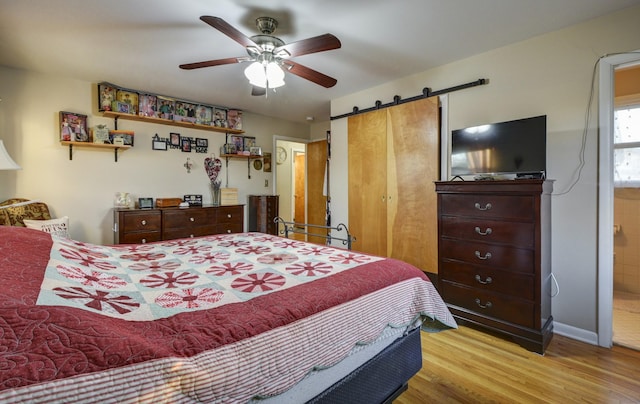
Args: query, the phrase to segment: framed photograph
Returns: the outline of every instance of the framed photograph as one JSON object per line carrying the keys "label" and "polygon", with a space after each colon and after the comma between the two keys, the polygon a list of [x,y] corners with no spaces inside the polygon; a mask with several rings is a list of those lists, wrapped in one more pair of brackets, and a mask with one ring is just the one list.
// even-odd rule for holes
{"label": "framed photograph", "polygon": [[266,172],[271,172],[272,170],[272,154],[269,152],[264,152],[263,155],[263,171]]}
{"label": "framed photograph", "polygon": [[232,129],[242,130],[242,111],[233,109],[231,109],[227,111],[227,127],[231,128]]}
{"label": "framed photograph", "polygon": [[109,83],[98,83],[98,110],[102,112],[105,111],[112,111],[112,102],[116,100],[117,91],[117,87]]}
{"label": "framed photograph", "polygon": [[196,118],[196,123],[204,125],[211,125],[213,117],[213,111],[212,107],[204,105],[200,105],[197,107]]}
{"label": "framed photograph", "polygon": [[134,131],[114,130],[109,130],[109,136],[112,144],[117,144],[121,145],[134,146]]}
{"label": "framed photograph", "polygon": [[181,140],[181,150],[184,152],[191,152],[191,139],[189,138],[183,137]]}
{"label": "framed photograph", "polygon": [[170,145],[176,147],[181,147],[181,135],[178,133],[170,133]]}
{"label": "framed photograph", "polygon": [[243,136],[235,135],[233,135],[229,137],[230,142],[236,146],[236,152],[243,151],[244,141],[244,140]]}
{"label": "framed photograph", "polygon": [[149,94],[139,94],[139,107],[138,111],[140,116],[153,117],[157,117],[157,96]]}
{"label": "framed photograph", "polygon": [[138,93],[129,90],[117,89],[117,95],[116,100],[122,103],[127,104],[130,106],[128,113],[132,114],[137,115],[138,110],[139,100]]}
{"label": "framed photograph", "polygon": [[184,195],[183,200],[183,201],[188,203],[190,207],[191,206],[202,206],[202,195],[200,194],[196,194],[192,195]]}
{"label": "framed photograph", "polygon": [[262,156],[262,151],[261,147],[253,146],[249,147],[250,155],[255,156]]}
{"label": "framed photograph", "polygon": [[228,143],[224,145],[221,148],[220,154],[222,155],[235,154],[237,153],[236,145],[232,143]]}
{"label": "framed photograph", "polygon": [[153,140],[152,138],[152,149],[155,150],[164,150],[164,151],[168,150],[168,146],[166,141],[154,138]]}
{"label": "framed photograph", "polygon": [[208,139],[204,138],[196,138],[195,141],[195,148],[196,153],[207,153],[208,149]]}
{"label": "framed photograph", "polygon": [[216,107],[214,110],[213,125],[219,127],[228,127],[227,118],[227,110],[225,109]]}
{"label": "framed photograph", "polygon": [[157,96],[157,109],[158,117],[165,119],[172,119],[175,111],[175,100],[170,98],[161,96]]}
{"label": "framed photograph", "polygon": [[250,151],[252,147],[255,147],[256,145],[256,138],[254,137],[245,136],[244,138],[243,136],[243,150],[246,151]]}
{"label": "framed photograph", "polygon": [[87,121],[87,115],[69,112],[60,111],[59,115],[60,119],[60,141],[67,141],[88,142],[89,140]]}
{"label": "framed photograph", "polygon": [[112,104],[112,111],[122,113],[128,114],[132,114],[132,109],[133,111],[131,104],[129,104],[119,101],[113,101]]}
{"label": "framed photograph", "polygon": [[97,124],[93,129],[93,143],[104,144],[109,144],[110,142],[109,131],[108,127],[104,124]]}
{"label": "framed photograph", "polygon": [[138,205],[140,209],[152,209],[153,207],[153,198],[139,198],[138,201]]}

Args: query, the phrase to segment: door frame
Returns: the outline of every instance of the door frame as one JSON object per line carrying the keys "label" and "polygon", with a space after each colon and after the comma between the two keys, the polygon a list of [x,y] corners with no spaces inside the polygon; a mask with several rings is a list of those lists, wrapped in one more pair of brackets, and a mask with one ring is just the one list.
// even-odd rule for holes
{"label": "door frame", "polygon": [[610,348],[613,342],[613,263],[614,251],[613,232],[614,222],[613,215],[614,209],[613,164],[613,122],[614,100],[614,74],[616,68],[626,64],[640,62],[640,51],[618,54],[602,57],[599,62],[599,145],[598,190],[598,307],[597,333],[599,346]]}
{"label": "door frame", "polygon": [[[306,153],[306,146],[310,141],[309,139],[305,139],[293,137],[289,137],[277,135],[274,134],[272,144],[272,193],[277,196],[278,190],[277,184],[278,178],[278,165],[276,162],[276,157],[275,152],[279,141],[290,142],[304,144],[305,150]],[[306,171],[305,174],[305,201],[307,197],[307,192],[306,187],[307,179]],[[288,181],[293,181],[293,171],[292,174]],[[288,157],[293,161],[293,155]],[[280,195],[280,200],[282,200],[284,196]],[[289,195],[288,197],[293,198],[293,195]],[[293,220],[293,216],[291,219]],[[293,190],[293,183],[292,188]]]}

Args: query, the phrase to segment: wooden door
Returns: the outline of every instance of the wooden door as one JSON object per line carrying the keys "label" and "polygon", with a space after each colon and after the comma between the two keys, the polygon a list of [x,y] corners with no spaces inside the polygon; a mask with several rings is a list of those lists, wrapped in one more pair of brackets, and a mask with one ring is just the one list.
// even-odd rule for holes
{"label": "wooden door", "polygon": [[434,182],[439,179],[439,113],[437,96],[388,108],[387,125],[388,147],[387,184],[388,194],[387,215],[388,225],[387,256],[400,259],[429,272],[437,273],[437,199]]}
{"label": "wooden door", "polygon": [[305,200],[305,153],[301,153],[295,153],[294,168],[294,222],[299,223],[306,223]]}
{"label": "wooden door", "polygon": [[349,230],[357,238],[353,245],[353,249],[367,253],[385,256],[387,252],[387,210],[386,205],[387,185],[387,119],[385,110],[380,110],[348,117],[348,140]]}
{"label": "wooden door", "polygon": [[[324,193],[325,189],[325,178],[327,154],[327,140],[307,143],[307,223],[317,225],[326,225],[326,205],[327,197]],[[306,230],[310,233],[326,235],[327,232],[322,229],[314,228],[310,228]],[[326,241],[324,238],[309,236],[308,241],[322,244]]]}

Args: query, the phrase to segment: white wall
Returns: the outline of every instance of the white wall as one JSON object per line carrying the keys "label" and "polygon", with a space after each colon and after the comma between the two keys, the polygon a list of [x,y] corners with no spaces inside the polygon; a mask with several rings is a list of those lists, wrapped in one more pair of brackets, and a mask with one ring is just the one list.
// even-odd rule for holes
{"label": "white wall", "polygon": [[[548,177],[555,180],[552,202],[552,268],[560,286],[560,294],[553,299],[553,314],[555,322],[589,333],[597,333],[597,127],[597,95],[586,137],[585,164],[577,184],[570,188],[576,176],[594,65],[598,58],[606,54],[640,49],[640,6],[562,30],[478,55],[333,101],[331,108],[333,117],[350,112],[355,105],[362,109],[372,107],[377,99],[387,104],[396,95],[406,98],[420,94],[424,86],[437,90],[484,78],[489,79],[489,84],[449,94],[449,128],[454,129],[481,124],[546,114],[548,118],[547,164]],[[333,120],[331,127],[334,145],[333,166],[341,168],[332,172],[333,214],[348,223],[348,188],[346,177],[347,119]]]}
{"label": "white wall", "polygon": [[[89,115],[89,127],[103,122],[113,129],[113,121],[94,113],[95,83],[81,81],[0,67],[0,134],[13,158],[23,169],[19,171],[0,172],[0,200],[16,197],[38,199],[47,203],[55,216],[69,215],[70,219],[70,233],[73,238],[92,243],[112,243],[112,207],[115,192],[122,191],[131,193],[133,197],[181,197],[185,194],[202,194],[205,203],[211,201],[208,178],[203,167],[204,158],[214,153],[219,155],[219,148],[225,141],[225,135],[220,133],[139,122],[119,120],[118,129],[135,130],[135,143],[133,148],[120,153],[116,164],[113,152],[84,148],[74,148],[72,162],[68,158],[69,149],[59,144],[58,111],[69,111]],[[309,125],[284,121],[244,112],[244,135],[256,137],[257,144],[266,152],[271,152],[273,135],[309,139]],[[230,160],[228,171],[224,163],[221,175],[225,186],[227,173],[230,187],[238,187],[239,203],[246,203],[246,195],[257,193],[271,193],[271,188],[263,186],[266,178],[271,185],[273,173],[257,172],[251,164],[251,180],[248,176],[246,160]],[[186,136],[206,138],[209,142],[209,154],[185,153],[178,150],[154,151],[151,147],[151,139],[156,133],[161,137],[168,137],[171,131]],[[188,156],[194,165],[190,174],[183,167]],[[137,89],[151,91],[155,89]]]}

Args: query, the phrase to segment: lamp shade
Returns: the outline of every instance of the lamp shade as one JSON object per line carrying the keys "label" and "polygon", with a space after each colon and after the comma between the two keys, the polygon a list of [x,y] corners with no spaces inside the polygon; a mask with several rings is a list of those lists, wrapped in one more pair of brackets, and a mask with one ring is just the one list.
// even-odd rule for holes
{"label": "lamp shade", "polygon": [[2,140],[0,140],[0,170],[18,170],[22,168],[11,158],[6,149]]}

